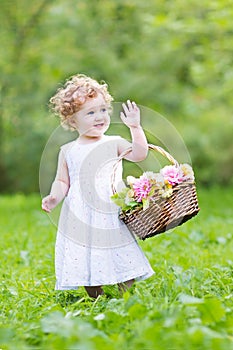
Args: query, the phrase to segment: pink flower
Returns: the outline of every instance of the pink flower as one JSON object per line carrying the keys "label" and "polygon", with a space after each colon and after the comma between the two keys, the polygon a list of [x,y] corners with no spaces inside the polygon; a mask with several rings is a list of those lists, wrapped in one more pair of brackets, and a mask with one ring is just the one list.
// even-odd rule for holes
{"label": "pink flower", "polygon": [[138,202],[142,202],[143,197],[144,198],[147,198],[149,193],[151,189],[151,185],[148,179],[144,177],[140,177],[138,180],[137,178],[133,185],[133,190],[134,190],[137,201]]}
{"label": "pink flower", "polygon": [[179,168],[174,165],[168,165],[170,166],[166,166],[160,170],[161,174],[162,174],[166,182],[167,180],[169,184],[173,185],[181,183],[183,180],[184,182],[184,177],[183,173],[180,168]]}

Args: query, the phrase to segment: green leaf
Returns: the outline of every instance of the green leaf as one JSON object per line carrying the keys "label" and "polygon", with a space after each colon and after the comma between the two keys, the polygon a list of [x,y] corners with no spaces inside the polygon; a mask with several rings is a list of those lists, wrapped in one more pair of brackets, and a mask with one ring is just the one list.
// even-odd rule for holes
{"label": "green leaf", "polygon": [[145,317],[147,312],[147,310],[146,306],[143,305],[139,303],[133,305],[129,308],[128,312],[129,316],[134,319],[141,319]]}
{"label": "green leaf", "polygon": [[143,197],[142,201],[143,205],[143,210],[145,210],[149,208],[149,199],[144,199]]}
{"label": "green leaf", "polygon": [[112,198],[113,202],[117,205],[121,207],[123,207],[125,204],[124,200],[120,198]]}
{"label": "green leaf", "polygon": [[206,297],[204,300],[204,302],[198,306],[198,308],[201,313],[201,317],[204,324],[214,323],[218,322],[224,317],[226,313],[221,301],[216,298],[212,297]]}
{"label": "green leaf", "polygon": [[128,206],[134,208],[132,207],[139,206],[140,206],[140,203],[135,201],[132,201],[128,203]]}

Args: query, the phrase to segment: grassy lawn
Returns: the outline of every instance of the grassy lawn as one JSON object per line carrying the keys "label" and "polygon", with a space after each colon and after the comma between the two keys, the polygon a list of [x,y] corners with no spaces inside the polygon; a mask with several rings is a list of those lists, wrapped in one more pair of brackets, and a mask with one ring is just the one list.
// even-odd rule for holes
{"label": "grassy lawn", "polygon": [[73,292],[69,291],[65,292],[54,291],[54,261],[53,257],[56,229],[47,216],[40,209],[40,199],[38,195],[25,196],[21,195],[0,197],[1,228],[1,287],[0,308],[1,312],[0,349],[5,350],[10,349],[19,350],[29,349],[58,350],[62,349],[77,350],[153,349],[160,350],[204,350],[233,349],[233,245],[232,188],[199,190],[199,198],[201,210],[198,216],[171,232],[140,242],[155,271],[154,276],[145,281],[136,283],[132,289],[121,296],[115,287],[105,287],[106,294],[95,301],[88,298],[83,288]]}

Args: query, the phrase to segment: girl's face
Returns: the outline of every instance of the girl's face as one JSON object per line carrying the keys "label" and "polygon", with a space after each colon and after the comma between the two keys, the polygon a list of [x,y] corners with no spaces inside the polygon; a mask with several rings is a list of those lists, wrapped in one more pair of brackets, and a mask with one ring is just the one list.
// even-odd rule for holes
{"label": "girl's face", "polygon": [[81,109],[73,116],[73,123],[72,125],[76,128],[78,132],[80,137],[85,138],[100,138],[107,130],[110,124],[110,118],[107,106],[102,94],[98,94],[96,98],[89,99],[83,104]]}

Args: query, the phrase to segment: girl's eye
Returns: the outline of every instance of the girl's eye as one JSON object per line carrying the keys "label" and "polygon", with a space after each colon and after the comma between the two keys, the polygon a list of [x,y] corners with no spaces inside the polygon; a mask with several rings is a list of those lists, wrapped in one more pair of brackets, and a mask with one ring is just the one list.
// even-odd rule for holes
{"label": "girl's eye", "polygon": [[94,113],[94,111],[91,111],[86,114],[88,115],[93,115]]}
{"label": "girl's eye", "polygon": [[107,111],[107,109],[106,108],[102,108],[101,111],[102,113],[103,111],[103,113]]}

